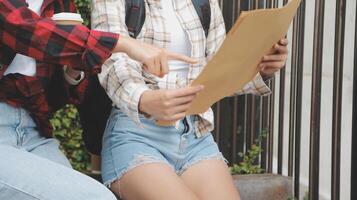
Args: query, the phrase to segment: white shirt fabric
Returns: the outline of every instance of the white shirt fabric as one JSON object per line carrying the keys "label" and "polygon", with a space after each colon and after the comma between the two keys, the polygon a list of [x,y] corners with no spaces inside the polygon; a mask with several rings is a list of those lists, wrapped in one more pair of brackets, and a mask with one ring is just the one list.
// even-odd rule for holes
{"label": "white shirt fabric", "polygon": [[[190,41],[187,34],[181,25],[177,17],[174,9],[172,0],[162,0],[161,2],[162,6],[162,10],[164,14],[166,20],[166,24],[167,32],[170,33],[170,43],[168,43],[167,49],[173,52],[189,56],[191,56],[191,46]],[[185,79],[186,79],[188,75],[189,65],[188,63],[173,60],[168,62],[169,66],[170,73],[177,73],[176,75]]]}
{"label": "white shirt fabric", "polygon": [[[19,54],[16,54],[15,58],[14,59],[5,72],[4,75],[15,73],[18,73],[29,76],[35,76],[36,74],[36,60],[30,57]],[[30,9],[39,15],[43,1],[44,0],[26,0],[29,5],[29,9]]]}

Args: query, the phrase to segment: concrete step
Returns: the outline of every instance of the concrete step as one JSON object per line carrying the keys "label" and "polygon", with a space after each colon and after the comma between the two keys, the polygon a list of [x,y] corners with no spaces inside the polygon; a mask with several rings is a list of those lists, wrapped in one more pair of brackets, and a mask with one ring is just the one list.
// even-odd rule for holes
{"label": "concrete step", "polygon": [[[287,200],[293,196],[292,192],[293,186],[293,181],[291,177],[287,177],[279,175],[267,174],[255,174],[251,175],[234,175],[233,177],[236,187],[240,190],[241,200]],[[101,183],[101,178],[99,174],[88,173],[88,175],[97,180]]]}
{"label": "concrete step", "polygon": [[236,187],[240,190],[241,200],[287,200],[293,196],[293,181],[291,177],[287,177],[279,175],[267,174],[257,174],[253,175],[237,175],[233,176],[235,183]]}

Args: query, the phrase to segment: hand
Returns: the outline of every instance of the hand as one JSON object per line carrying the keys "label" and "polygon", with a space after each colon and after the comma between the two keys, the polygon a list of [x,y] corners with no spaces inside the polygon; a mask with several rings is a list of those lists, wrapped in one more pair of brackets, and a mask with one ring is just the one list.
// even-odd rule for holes
{"label": "hand", "polygon": [[188,87],[178,89],[168,90],[149,90],[144,92],[141,97],[139,104],[139,109],[140,111],[152,116],[157,120],[162,121],[176,121],[182,119],[186,116],[186,110],[190,107],[191,103],[198,93],[203,90],[203,86],[186,86]]}
{"label": "hand", "polygon": [[268,77],[272,76],[276,72],[280,70],[285,66],[288,55],[288,50],[287,46],[288,44],[288,40],[286,39],[281,39],[278,43],[273,46],[273,53],[268,55],[266,55],[262,58],[262,62],[259,65],[260,70],[260,74],[264,77]]}
{"label": "hand", "polygon": [[168,51],[145,43],[143,43],[129,37],[121,36],[118,42],[117,46],[114,50],[114,52],[123,52],[127,53],[129,57],[142,63],[144,70],[157,76],[162,77],[169,72],[168,65],[168,60],[177,60],[193,64],[197,62],[196,60],[186,56]]}
{"label": "hand", "polygon": [[66,67],[65,71],[63,72],[67,73],[68,76],[75,80],[76,80],[80,79],[81,71],[75,70],[69,67]]}
{"label": "hand", "polygon": [[68,84],[73,85],[77,85],[84,79],[85,75],[86,74],[82,71],[75,70],[65,65],[64,67],[63,65],[64,74],[64,78],[67,82]]}

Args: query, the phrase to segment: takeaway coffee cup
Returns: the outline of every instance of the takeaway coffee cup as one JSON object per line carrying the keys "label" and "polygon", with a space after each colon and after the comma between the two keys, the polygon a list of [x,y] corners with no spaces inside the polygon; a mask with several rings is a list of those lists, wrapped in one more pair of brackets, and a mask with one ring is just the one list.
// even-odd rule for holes
{"label": "takeaway coffee cup", "polygon": [[63,13],[54,14],[52,18],[56,23],[63,25],[79,25],[83,23],[83,19],[82,19],[81,15],[76,13],[62,12]]}
{"label": "takeaway coffee cup", "polygon": [[[62,12],[63,13],[54,14],[52,18],[57,24],[64,25],[81,25],[83,22],[81,15],[76,13]],[[73,85],[77,85],[84,77],[84,72],[76,70],[73,69],[66,66],[63,67],[64,71],[64,77],[67,81],[69,83]],[[79,77],[78,76],[80,77],[78,81],[74,78],[72,77]]]}

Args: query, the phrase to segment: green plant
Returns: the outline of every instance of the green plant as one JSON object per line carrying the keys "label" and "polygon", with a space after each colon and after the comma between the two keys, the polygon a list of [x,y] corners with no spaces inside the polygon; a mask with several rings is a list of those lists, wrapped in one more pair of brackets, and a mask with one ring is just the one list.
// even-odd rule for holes
{"label": "green plant", "polygon": [[90,26],[91,9],[91,0],[74,0],[75,3],[79,12],[84,20],[84,24],[88,26]]}
{"label": "green plant", "polygon": [[268,133],[268,131],[267,130],[263,130],[259,136],[254,142],[249,150],[245,154],[241,152],[237,154],[242,158],[243,158],[243,161],[238,164],[234,164],[230,169],[232,174],[256,174],[263,173],[265,169],[262,169],[260,165],[256,164],[258,160],[260,155],[263,151],[261,147],[261,143],[263,139],[267,137]]}
{"label": "green plant", "polygon": [[82,138],[82,131],[79,118],[77,109],[71,105],[66,105],[64,108],[55,113],[51,121],[54,128],[54,136],[60,140],[61,144],[60,148],[64,153],[71,163],[74,169],[82,171],[88,170],[90,163],[90,157],[84,146]]}

